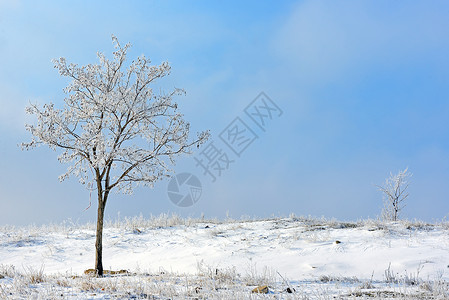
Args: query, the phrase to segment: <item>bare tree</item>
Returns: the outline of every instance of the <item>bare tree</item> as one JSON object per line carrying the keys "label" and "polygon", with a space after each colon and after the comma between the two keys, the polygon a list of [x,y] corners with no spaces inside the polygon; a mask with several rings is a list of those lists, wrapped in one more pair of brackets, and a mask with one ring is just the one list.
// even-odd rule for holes
{"label": "bare tree", "polygon": [[382,220],[397,221],[402,210],[405,206],[404,202],[409,196],[408,190],[409,184],[408,180],[412,175],[407,168],[394,175],[391,172],[389,177],[386,180],[384,186],[377,186],[379,190],[383,193],[384,197],[384,206],[382,212]]}
{"label": "bare tree", "polygon": [[58,161],[70,164],[66,173],[60,176],[61,182],[73,174],[90,189],[96,189],[98,198],[95,269],[99,277],[103,275],[102,254],[102,239],[104,211],[110,193],[113,189],[130,194],[136,186],[142,185],[152,187],[156,181],[169,176],[172,171],[169,167],[178,155],[188,153],[194,145],[198,146],[206,141],[209,135],[207,131],[199,133],[195,139],[189,140],[189,125],[177,110],[177,104],[172,100],[173,96],[184,93],[183,89],[175,89],[169,93],[155,93],[151,87],[155,80],[169,75],[171,66],[166,62],[154,67],[146,56],[140,56],[125,67],[126,56],[131,44],[121,46],[116,37],[112,36],[115,49],[112,60],[106,58],[104,54],[98,53],[99,63],[80,67],[74,64],[67,64],[65,58],[54,60],[54,67],[59,70],[60,75],[68,78],[71,82],[64,90],[67,95],[63,109],[56,109],[52,103],[46,104],[41,108],[36,105],[29,105],[26,110],[37,117],[37,125],[26,125],[26,129],[33,135],[31,142],[22,144],[22,148],[27,150],[46,143],[52,150],[61,149]]}

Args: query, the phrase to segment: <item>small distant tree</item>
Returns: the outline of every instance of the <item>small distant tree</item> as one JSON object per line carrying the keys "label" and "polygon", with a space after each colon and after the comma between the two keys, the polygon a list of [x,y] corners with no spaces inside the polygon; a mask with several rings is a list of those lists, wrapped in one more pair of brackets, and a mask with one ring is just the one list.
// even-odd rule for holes
{"label": "small distant tree", "polygon": [[99,277],[103,275],[102,254],[102,241],[104,210],[112,189],[130,194],[136,186],[143,185],[152,187],[156,181],[169,176],[172,171],[169,166],[174,163],[176,157],[189,152],[194,145],[198,146],[206,141],[209,135],[207,131],[199,133],[195,139],[189,140],[189,125],[177,110],[177,104],[173,101],[172,97],[185,92],[177,88],[168,93],[155,93],[151,87],[155,80],[169,75],[171,69],[167,61],[158,66],[152,66],[150,60],[144,56],[140,56],[125,67],[126,56],[131,44],[121,46],[116,37],[112,36],[113,43],[116,49],[111,60],[106,58],[104,54],[98,53],[99,63],[80,67],[75,64],[67,64],[65,58],[54,60],[54,66],[62,76],[69,78],[71,82],[64,90],[67,95],[63,109],[57,109],[52,103],[46,104],[41,108],[36,105],[29,105],[25,111],[37,117],[37,125],[26,125],[26,129],[34,136],[31,142],[22,144],[23,149],[30,149],[44,143],[54,150],[59,149],[63,151],[58,158],[60,162],[70,164],[66,173],[60,176],[61,182],[73,174],[89,188],[97,190],[98,208],[97,216],[95,269]]}
{"label": "small distant tree", "polygon": [[377,186],[379,190],[383,193],[384,200],[384,204],[382,212],[382,220],[395,221],[399,220],[400,213],[405,206],[405,201],[409,195],[408,191],[409,183],[409,178],[413,175],[408,171],[408,167],[394,175],[391,172],[389,177],[385,181],[384,186]]}

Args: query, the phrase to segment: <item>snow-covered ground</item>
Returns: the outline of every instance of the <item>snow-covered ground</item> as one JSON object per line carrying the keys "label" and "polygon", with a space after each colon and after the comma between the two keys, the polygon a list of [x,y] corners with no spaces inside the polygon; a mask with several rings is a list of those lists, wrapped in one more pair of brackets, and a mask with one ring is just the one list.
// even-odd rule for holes
{"label": "snow-covered ground", "polygon": [[[372,220],[349,223],[309,218],[292,218],[266,220],[224,221],[182,219],[177,217],[162,216],[150,219],[139,218],[108,223],[104,231],[103,264],[107,270],[128,270],[130,274],[95,278],[83,274],[83,270],[93,268],[94,258],[95,230],[93,225],[58,225],[20,228],[4,227],[0,229],[0,296],[9,298],[76,299],[146,298],[153,299],[273,299],[320,299],[369,297],[388,298],[415,298],[444,299],[449,297],[449,223],[429,224],[405,221],[387,224]],[[254,287],[268,285],[268,294],[250,293]]]}

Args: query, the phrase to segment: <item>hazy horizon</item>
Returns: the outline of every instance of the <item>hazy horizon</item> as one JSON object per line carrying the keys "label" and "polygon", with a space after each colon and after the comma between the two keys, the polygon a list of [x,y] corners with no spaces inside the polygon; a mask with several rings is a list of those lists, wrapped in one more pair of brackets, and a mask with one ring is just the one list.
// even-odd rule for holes
{"label": "hazy horizon", "polygon": [[[173,212],[184,217],[224,218],[228,214],[236,219],[243,215],[260,217],[298,215],[354,220],[380,216],[383,196],[375,186],[383,184],[386,177],[408,167],[413,176],[410,183],[410,196],[403,211],[403,218],[436,221],[449,216],[449,40],[449,3],[443,1],[425,2],[355,1],[333,2],[320,1],[236,2],[135,1],[131,3],[114,1],[56,3],[45,1],[37,3],[18,0],[0,0],[0,170],[0,225],[15,225],[55,223],[70,219],[76,222],[94,221],[96,217],[96,199],[93,192],[89,210],[89,193],[74,177],[60,184],[58,178],[68,166],[58,163],[57,154],[44,146],[32,151],[22,151],[18,145],[31,139],[24,125],[36,121],[24,112],[29,102],[41,104],[52,102],[61,109],[65,95],[62,90],[68,83],[53,67],[51,59],[65,57],[68,62],[83,65],[97,62],[97,50],[111,57],[113,49],[111,34],[116,35],[121,43],[132,43],[127,62],[142,54],[152,59],[154,65],[168,60],[172,67],[172,75],[155,83],[154,90],[168,91],[174,87],[186,89],[187,95],[176,97],[180,110],[191,124],[191,133],[211,129],[211,141],[234,160],[215,180],[203,172],[196,161],[204,147],[181,159],[174,168],[177,174],[185,172],[195,175],[201,183],[202,195],[194,205],[186,208],[175,206],[167,195],[168,180],[158,182],[154,189],[138,188],[132,196],[112,193],[106,208],[106,217],[147,215]],[[262,128],[244,111],[262,91],[279,108]],[[253,132],[251,143],[233,151],[224,143],[222,134],[234,122],[244,122]]]}

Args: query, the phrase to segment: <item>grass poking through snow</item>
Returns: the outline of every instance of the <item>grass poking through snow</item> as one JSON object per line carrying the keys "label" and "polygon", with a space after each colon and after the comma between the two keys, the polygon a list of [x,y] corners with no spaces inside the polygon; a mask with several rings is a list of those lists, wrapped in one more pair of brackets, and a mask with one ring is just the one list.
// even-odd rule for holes
{"label": "grass poking through snow", "polygon": [[449,225],[445,223],[432,224],[416,221],[385,223],[375,220],[351,222],[291,216],[287,218],[228,220],[184,219],[178,216],[161,215],[147,219],[142,217],[119,219],[107,222],[105,230],[105,263],[110,271],[104,278],[96,278],[93,272],[83,272],[93,264],[95,228],[93,224],[78,225],[68,222],[58,225],[0,228],[0,299],[449,299],[448,268]]}

